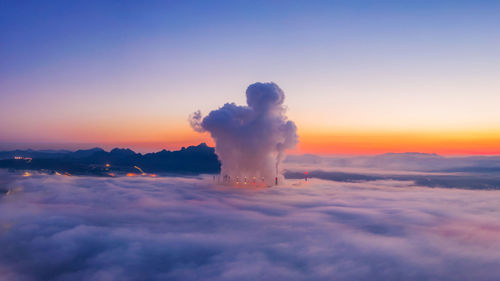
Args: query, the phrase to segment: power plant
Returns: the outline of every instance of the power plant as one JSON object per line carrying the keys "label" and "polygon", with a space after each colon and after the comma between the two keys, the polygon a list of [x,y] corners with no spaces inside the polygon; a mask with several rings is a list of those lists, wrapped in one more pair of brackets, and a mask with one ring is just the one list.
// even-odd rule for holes
{"label": "power plant", "polygon": [[[221,175],[215,176],[214,176],[213,180],[219,184],[239,186],[253,186],[268,187],[270,186],[266,184],[265,177],[260,177],[260,181],[258,181],[256,176],[249,177],[245,176],[242,177],[238,176],[231,177],[231,176],[226,174],[222,176]],[[275,180],[275,185],[279,184],[278,183],[278,177],[276,177]],[[244,179],[241,182],[240,178]]]}
{"label": "power plant", "polygon": [[215,152],[221,163],[221,173],[217,180],[220,183],[235,186],[273,186],[281,183],[279,168],[287,150],[294,148],[298,141],[297,130],[295,123],[287,118],[284,104],[285,94],[275,83],[255,83],[249,86],[245,92],[247,104],[239,106],[234,103],[228,103],[204,116],[198,111],[194,112],[189,119],[191,127],[196,131],[202,133],[207,131],[215,142]]}

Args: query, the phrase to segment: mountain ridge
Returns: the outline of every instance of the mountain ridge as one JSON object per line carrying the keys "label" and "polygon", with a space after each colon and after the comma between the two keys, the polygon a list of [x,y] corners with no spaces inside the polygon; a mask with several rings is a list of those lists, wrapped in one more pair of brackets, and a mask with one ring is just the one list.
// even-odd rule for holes
{"label": "mountain ridge", "polygon": [[31,150],[0,151],[0,168],[4,168],[18,170],[44,170],[52,172],[88,175],[107,175],[119,173],[137,173],[139,166],[145,173],[218,173],[220,170],[220,163],[215,153],[215,149],[206,145],[204,142],[196,146],[183,147],[179,150],[175,151],[162,150],[158,152],[142,154],[127,148],[114,148],[108,152],[101,148],[96,148],[66,152],[43,152]]}

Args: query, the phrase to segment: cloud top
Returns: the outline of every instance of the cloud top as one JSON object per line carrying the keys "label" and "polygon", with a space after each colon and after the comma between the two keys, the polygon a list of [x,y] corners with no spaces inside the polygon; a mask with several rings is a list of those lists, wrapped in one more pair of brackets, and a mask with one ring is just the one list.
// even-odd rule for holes
{"label": "cloud top", "polygon": [[9,195],[0,195],[0,278],[11,281],[110,280],[333,280],[496,280],[500,273],[500,221],[499,192],[414,187],[409,182],[391,181],[377,181],[366,183],[342,183],[313,180],[306,183],[297,180],[293,185],[253,190],[211,185],[211,179],[155,178],[100,178],[49,176],[18,178],[9,184]]}

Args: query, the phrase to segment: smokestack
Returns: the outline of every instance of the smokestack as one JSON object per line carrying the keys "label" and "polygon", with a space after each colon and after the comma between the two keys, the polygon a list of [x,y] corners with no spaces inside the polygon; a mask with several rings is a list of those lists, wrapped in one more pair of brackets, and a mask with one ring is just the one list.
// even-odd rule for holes
{"label": "smokestack", "polygon": [[283,91],[274,83],[256,83],[249,86],[246,92],[247,106],[239,106],[234,103],[228,103],[216,110],[211,111],[207,116],[203,117],[199,110],[190,116],[190,123],[194,130],[201,132],[209,132],[216,145],[215,150],[222,164],[221,173],[235,177],[238,183],[238,177],[243,178],[247,176],[254,177],[259,177],[266,180],[265,184],[269,186],[273,185],[272,179],[276,178],[274,184],[277,184],[280,173],[279,166],[287,149],[294,148],[298,141],[295,124],[286,117],[286,109],[283,104],[285,96]]}

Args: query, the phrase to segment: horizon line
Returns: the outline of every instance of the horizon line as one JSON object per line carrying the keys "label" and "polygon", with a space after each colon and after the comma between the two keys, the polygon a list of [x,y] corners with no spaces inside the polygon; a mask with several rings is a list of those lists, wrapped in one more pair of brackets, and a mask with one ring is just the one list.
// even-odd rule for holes
{"label": "horizon line", "polygon": [[[31,150],[34,151],[62,151],[75,152],[79,150],[84,150],[101,149],[106,152],[110,152],[115,149],[128,149],[138,154],[157,153],[163,151],[178,151],[192,147],[197,147],[203,144],[211,148],[215,148],[215,146],[205,142],[201,142],[197,144],[191,144],[174,147],[169,147],[167,146],[155,149],[148,149],[147,151],[135,148],[134,145],[121,145],[118,143],[94,143],[90,142],[86,143],[66,143],[44,142],[0,142],[0,152],[9,152],[18,150],[23,151]],[[286,153],[289,155],[299,155],[297,156],[310,155],[332,157],[339,156],[337,157],[374,156],[388,154],[409,154],[432,155],[444,157],[456,157],[479,156],[491,157],[500,156],[500,153],[443,153],[424,151],[408,150],[396,151],[398,150],[393,150],[366,152],[350,152],[321,153],[316,152],[300,151],[296,148]],[[23,144],[23,145],[9,148],[8,146]],[[68,147],[70,144],[71,148]]]}

